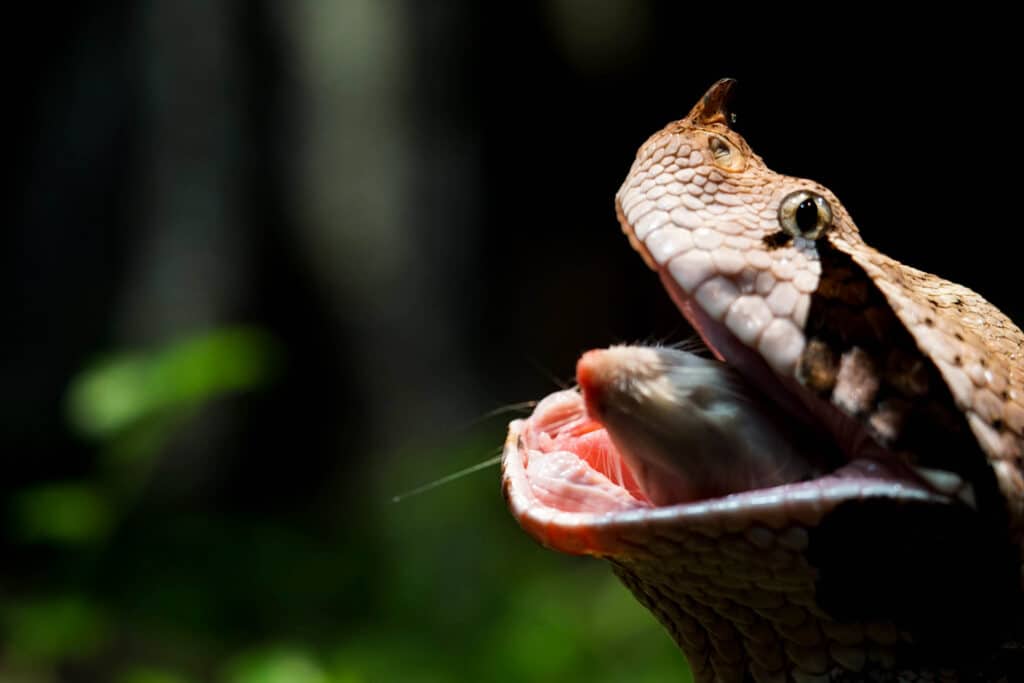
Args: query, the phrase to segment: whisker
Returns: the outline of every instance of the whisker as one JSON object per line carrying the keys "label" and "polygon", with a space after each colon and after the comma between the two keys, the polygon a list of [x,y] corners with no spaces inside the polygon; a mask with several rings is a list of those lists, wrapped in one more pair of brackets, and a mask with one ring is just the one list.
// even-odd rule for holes
{"label": "whisker", "polygon": [[537,404],[538,400],[530,400],[503,405],[488,411],[468,421],[455,430],[459,432],[465,431],[478,424],[492,418],[502,415],[513,413],[525,414],[532,410]]}
{"label": "whisker", "polygon": [[692,335],[684,339],[669,344],[663,345],[667,348],[682,351],[704,357],[709,357],[709,350],[699,336]]}
{"label": "whisker", "polygon": [[407,498],[421,494],[449,483],[473,473],[483,470],[500,463],[502,458],[499,447],[499,454],[486,460],[450,474],[412,489],[396,495],[391,498],[391,503],[397,503]]}
{"label": "whisker", "polygon": [[543,376],[556,386],[563,390],[567,390],[571,388],[565,382],[561,380],[552,372],[533,357],[527,357],[528,362]]}

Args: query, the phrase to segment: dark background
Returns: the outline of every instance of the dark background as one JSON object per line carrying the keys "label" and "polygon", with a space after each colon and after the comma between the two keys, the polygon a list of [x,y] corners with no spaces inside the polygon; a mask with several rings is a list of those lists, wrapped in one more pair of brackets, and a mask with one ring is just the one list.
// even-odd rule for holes
{"label": "dark background", "polygon": [[0,681],[248,681],[675,680],[685,668],[664,634],[597,562],[556,557],[532,544],[503,509],[495,468],[393,506],[390,496],[495,455],[507,418],[477,420],[495,407],[542,396],[570,376],[580,351],[618,341],[678,339],[691,334],[616,226],[612,199],[640,143],[666,122],[684,116],[712,81],[737,77],[739,130],[774,170],[818,179],[838,194],[871,244],[898,259],[977,289],[1018,321],[1024,316],[1019,290],[1019,61],[1008,18],[979,12],[942,18],[784,14],[742,20],[739,5],[698,11],[682,3],[565,0],[494,7],[468,2],[174,2],[152,0],[15,11],[7,26],[9,207],[0,236],[3,312],[0,621]]}

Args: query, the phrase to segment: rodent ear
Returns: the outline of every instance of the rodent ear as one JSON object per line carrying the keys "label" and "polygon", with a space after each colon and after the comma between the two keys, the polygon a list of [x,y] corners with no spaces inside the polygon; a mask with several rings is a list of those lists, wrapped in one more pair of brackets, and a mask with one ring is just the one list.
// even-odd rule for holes
{"label": "rodent ear", "polygon": [[712,85],[701,99],[690,112],[687,118],[700,125],[706,125],[714,123],[720,123],[731,128],[732,119],[727,107],[736,80],[731,78],[723,78]]}

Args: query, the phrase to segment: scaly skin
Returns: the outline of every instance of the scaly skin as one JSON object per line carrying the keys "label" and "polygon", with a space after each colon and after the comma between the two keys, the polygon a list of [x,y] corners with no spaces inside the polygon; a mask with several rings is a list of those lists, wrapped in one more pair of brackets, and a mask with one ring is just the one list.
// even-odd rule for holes
{"label": "scaly skin", "polygon": [[[567,512],[537,501],[527,468],[547,427],[542,414],[511,424],[503,466],[505,493],[513,513],[528,532],[551,548],[607,558],[624,583],[657,616],[686,654],[698,681],[877,680],[1014,680],[1015,652],[1003,646],[1020,626],[1021,536],[1024,525],[1024,334],[1001,312],[966,288],[898,263],[864,244],[847,211],[829,190],[811,181],[774,174],[731,127],[724,105],[732,81],[719,81],[684,119],[670,124],[643,144],[615,202],[622,229],[717,356],[732,364],[803,425],[829,433],[852,467],[816,480],[671,507]],[[779,206],[798,189],[812,192],[832,210],[818,234],[784,229]],[[919,474],[938,470],[953,472],[957,487]],[[563,412],[571,414],[573,397],[566,395]]]}

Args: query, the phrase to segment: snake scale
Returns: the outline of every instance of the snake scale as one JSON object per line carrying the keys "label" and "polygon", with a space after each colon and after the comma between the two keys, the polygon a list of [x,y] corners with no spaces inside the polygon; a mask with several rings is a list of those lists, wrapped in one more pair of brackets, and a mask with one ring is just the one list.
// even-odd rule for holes
{"label": "snake scale", "polygon": [[513,515],[529,534],[551,549],[606,558],[621,581],[658,618],[685,654],[697,681],[1022,681],[1020,642],[1024,516],[1024,333],[981,296],[961,286],[898,262],[865,244],[847,211],[831,191],[813,181],[780,175],[769,169],[733,128],[726,106],[733,81],[725,79],[714,84],[686,117],[667,126],[644,142],[616,198],[616,213],[625,234],[713,353],[749,381],[759,399],[781,410],[788,433],[812,435],[830,469],[815,477],[657,506],[640,491],[600,424],[593,424],[577,391],[558,392],[541,402],[529,418],[511,423],[503,460],[503,491]]}

